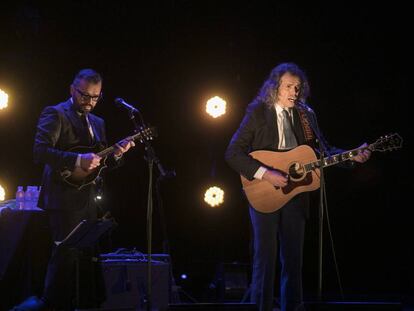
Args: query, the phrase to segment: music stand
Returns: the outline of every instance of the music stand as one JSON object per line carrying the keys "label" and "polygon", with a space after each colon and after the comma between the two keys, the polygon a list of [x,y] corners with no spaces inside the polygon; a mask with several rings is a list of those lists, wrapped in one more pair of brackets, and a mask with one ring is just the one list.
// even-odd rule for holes
{"label": "music stand", "polygon": [[77,251],[76,256],[76,307],[79,303],[80,294],[79,277],[79,250],[84,248],[88,248],[94,246],[104,234],[117,225],[113,220],[109,219],[100,219],[98,220],[83,220],[68,234],[64,240],[57,244],[57,248],[64,247],[73,249]]}

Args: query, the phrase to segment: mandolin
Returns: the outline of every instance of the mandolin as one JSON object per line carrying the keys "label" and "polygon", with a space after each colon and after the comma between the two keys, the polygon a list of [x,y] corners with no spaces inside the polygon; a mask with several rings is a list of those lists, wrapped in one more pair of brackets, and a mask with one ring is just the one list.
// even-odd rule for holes
{"label": "mandolin", "polygon": [[[72,171],[66,169],[60,172],[60,176],[65,183],[78,189],[79,190],[93,183],[101,174],[107,166],[106,162],[109,156],[115,152],[117,148],[116,144],[115,144],[105,149],[101,150],[102,149],[100,145],[88,146],[76,146],[71,148],[66,151],[68,151],[80,154],[93,153],[101,157],[100,165],[93,169],[89,170],[82,169],[81,167],[77,167]],[[141,143],[153,139],[155,135],[155,127],[149,128],[143,128],[133,135],[127,137],[123,140],[135,141],[139,141]]]}

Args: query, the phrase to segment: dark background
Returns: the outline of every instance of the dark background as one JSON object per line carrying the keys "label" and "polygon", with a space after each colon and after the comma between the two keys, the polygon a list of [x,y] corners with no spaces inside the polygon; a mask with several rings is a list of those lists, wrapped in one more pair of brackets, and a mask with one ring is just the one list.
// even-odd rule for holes
{"label": "dark background", "polygon": [[[248,103],[253,99],[272,68],[280,62],[293,61],[307,72],[311,85],[310,103],[318,114],[321,126],[331,144],[346,149],[373,142],[381,135],[397,132],[404,138],[404,149],[390,153],[375,153],[369,162],[351,171],[331,167],[327,172],[327,190],[331,223],[339,266],[346,298],[381,299],[408,299],[414,292],[412,225],[410,195],[413,190],[409,152],[411,141],[411,51],[407,48],[410,37],[409,9],[392,4],[364,8],[355,3],[342,4],[337,2],[318,7],[282,3],[195,1],[108,2],[100,1],[26,1],[0,4],[0,88],[10,93],[9,108],[0,112],[0,184],[6,188],[7,198],[13,198],[17,185],[36,185],[40,184],[41,168],[32,163],[32,147],[37,119],[44,106],[55,104],[68,99],[70,82],[80,68],[93,68],[102,74],[104,81],[104,98],[94,111],[105,119],[110,143],[132,133],[133,127],[124,111],[114,106],[113,99],[119,96],[140,108],[146,120],[157,127],[159,135],[153,144],[163,165],[176,171],[177,177],[162,183],[162,193],[174,272],[178,283],[198,300],[204,300],[218,262],[250,262],[250,231],[247,207],[240,187],[238,175],[227,166],[223,159],[224,150],[240,122]],[[113,236],[114,247],[134,248],[146,253],[146,213],[148,170],[141,146],[126,154],[124,167],[108,174],[104,201],[120,225]],[[317,281],[317,191],[313,195],[314,205],[307,229],[305,252],[304,285],[306,298],[315,297]],[[339,293],[328,239],[325,239],[324,292],[327,297],[338,297]],[[227,114],[216,121],[204,113],[205,100],[217,94],[227,101]],[[225,189],[225,203],[217,209],[209,208],[203,201],[203,192],[214,183]],[[158,208],[154,213],[154,252],[162,252],[162,231]],[[177,278],[183,273],[189,274],[186,281]]]}

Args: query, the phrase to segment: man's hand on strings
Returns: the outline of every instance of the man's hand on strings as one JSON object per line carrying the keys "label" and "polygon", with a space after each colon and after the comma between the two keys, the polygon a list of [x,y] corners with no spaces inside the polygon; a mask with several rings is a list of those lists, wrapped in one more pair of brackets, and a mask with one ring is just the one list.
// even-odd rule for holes
{"label": "man's hand on strings", "polygon": [[285,187],[288,183],[288,179],[286,175],[278,171],[268,169],[264,174],[262,178],[263,179],[267,181],[273,185],[279,187]]}
{"label": "man's hand on strings", "polygon": [[115,156],[118,157],[122,156],[123,154],[127,152],[130,148],[135,146],[135,143],[131,140],[127,139],[123,139],[125,140],[122,140],[116,144],[115,145],[116,149],[114,153]]}
{"label": "man's hand on strings", "polygon": [[[357,156],[354,157],[350,160],[352,160],[359,163],[363,163],[367,161],[370,157],[371,155],[371,151],[368,149],[363,149],[365,150],[360,150]],[[365,143],[358,148],[361,148],[366,147],[367,145],[367,143]]]}
{"label": "man's hand on strings", "polygon": [[80,160],[80,165],[82,169],[86,170],[90,170],[94,169],[100,165],[100,163],[101,157],[93,153],[89,153],[85,154],[82,154]]}

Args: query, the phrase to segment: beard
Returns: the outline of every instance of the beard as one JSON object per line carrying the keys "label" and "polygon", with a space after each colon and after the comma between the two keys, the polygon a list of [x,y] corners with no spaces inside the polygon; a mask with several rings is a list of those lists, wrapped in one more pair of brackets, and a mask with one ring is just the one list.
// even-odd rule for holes
{"label": "beard", "polygon": [[92,105],[88,104],[82,104],[84,105],[80,105],[80,109],[84,112],[88,112],[92,111],[94,107]]}
{"label": "beard", "polygon": [[94,108],[94,106],[88,103],[89,104],[85,104],[77,103],[75,104],[76,106],[76,110],[82,113],[87,113],[91,112]]}

